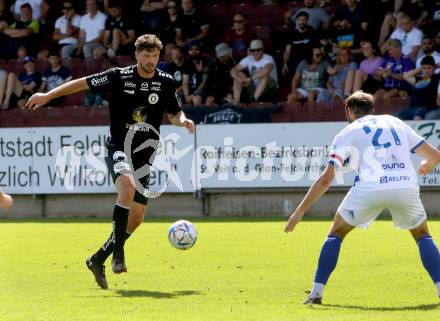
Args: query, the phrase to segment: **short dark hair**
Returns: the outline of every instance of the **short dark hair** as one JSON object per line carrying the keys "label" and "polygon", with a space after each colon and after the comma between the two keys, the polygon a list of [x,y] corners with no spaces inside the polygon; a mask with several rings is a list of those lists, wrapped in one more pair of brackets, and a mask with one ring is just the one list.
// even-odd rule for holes
{"label": "short dark hair", "polygon": [[373,110],[375,102],[374,99],[373,95],[366,93],[362,91],[357,91],[354,93],[345,100],[345,104],[346,108],[350,109],[356,116],[361,116],[367,114],[371,114]]}
{"label": "short dark hair", "polygon": [[135,43],[135,47],[138,52],[143,50],[152,51],[153,49],[157,49],[162,50],[163,46],[161,41],[160,40],[156,35],[150,34],[145,34],[139,37],[138,37]]}
{"label": "short dark hair", "polygon": [[306,11],[300,11],[296,16],[296,18],[298,18],[302,16],[307,18],[308,20],[310,16],[309,15]]}
{"label": "short dark hair", "polygon": [[428,65],[435,66],[436,64],[434,58],[431,56],[425,56],[421,61],[421,65]]}
{"label": "short dark hair", "polygon": [[30,4],[28,3],[24,3],[24,4],[20,6],[20,10],[21,9],[27,8],[32,11],[32,8]]}

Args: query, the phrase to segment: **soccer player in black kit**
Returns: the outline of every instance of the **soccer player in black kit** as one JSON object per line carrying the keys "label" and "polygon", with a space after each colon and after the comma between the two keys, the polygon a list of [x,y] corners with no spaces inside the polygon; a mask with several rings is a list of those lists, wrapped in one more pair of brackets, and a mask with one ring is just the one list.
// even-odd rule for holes
{"label": "soccer player in black kit", "polygon": [[[38,93],[33,95],[27,103],[28,109],[37,109],[55,98],[88,89],[99,92],[107,92],[111,94],[109,109],[110,113],[110,137],[107,143],[108,154],[106,161],[107,166],[112,175],[118,194],[113,214],[113,228],[109,238],[97,252],[86,260],[87,267],[94,275],[96,281],[101,288],[107,289],[108,285],[106,280],[104,262],[112,252],[112,269],[114,273],[122,273],[127,271],[124,254],[124,242],[142,222],[148,199],[147,195],[149,179],[148,170],[153,161],[158,141],[159,128],[165,111],[172,125],[180,127],[186,127],[190,133],[194,133],[195,127],[193,121],[187,119],[181,109],[181,105],[176,93],[176,86],[172,76],[157,69],[162,43],[155,35],[146,34],[138,38],[135,43],[135,57],[138,64],[123,68],[112,68],[106,71],[86,77],[70,81],[46,93]],[[147,172],[140,175],[137,173],[146,168]],[[131,144],[124,144],[127,135]]]}

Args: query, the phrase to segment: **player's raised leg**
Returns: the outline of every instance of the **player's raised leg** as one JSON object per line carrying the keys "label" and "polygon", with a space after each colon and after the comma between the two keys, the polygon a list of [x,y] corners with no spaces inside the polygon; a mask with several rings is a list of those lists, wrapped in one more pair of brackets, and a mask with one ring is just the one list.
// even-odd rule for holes
{"label": "player's raised leg", "polygon": [[318,266],[315,275],[313,286],[310,295],[304,302],[304,304],[321,304],[323,295],[324,288],[331,274],[336,267],[342,242],[345,237],[354,227],[346,222],[344,220],[337,212],[336,214],[331,229],[322,247],[318,262]]}
{"label": "player's raised leg", "polygon": [[419,250],[421,260],[425,268],[429,274],[436,287],[438,296],[440,297],[440,254],[437,246],[432,237],[429,233],[427,224],[426,219],[424,222],[414,229],[410,230],[411,233],[417,243]]}

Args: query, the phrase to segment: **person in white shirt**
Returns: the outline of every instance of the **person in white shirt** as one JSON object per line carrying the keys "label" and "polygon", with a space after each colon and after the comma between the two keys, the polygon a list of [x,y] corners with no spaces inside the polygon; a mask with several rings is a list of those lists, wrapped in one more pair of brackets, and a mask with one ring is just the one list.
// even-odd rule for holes
{"label": "person in white shirt", "polygon": [[306,211],[327,191],[340,168],[347,165],[358,173],[355,183],[339,206],[329,234],[322,248],[312,290],[304,304],[321,304],[324,288],[332,272],[336,266],[342,241],[347,234],[356,227],[365,227],[375,220],[382,210],[387,208],[390,212],[396,227],[409,230],[418,245],[422,262],[433,281],[440,298],[440,256],[439,251],[428,231],[427,217],[419,196],[419,189],[416,172],[411,161],[411,152],[423,157],[418,170],[418,174],[424,176],[434,169],[440,162],[440,152],[418,135],[413,129],[397,118],[389,115],[371,115],[374,111],[374,99],[372,95],[358,91],[346,99],[345,106],[347,118],[350,124],[339,133],[333,141],[328,165],[319,178],[315,181],[302,201],[289,218],[284,230],[286,233],[291,232],[303,217]]}
{"label": "person in white shirt", "polygon": [[103,40],[105,28],[106,15],[99,11],[95,0],[87,0],[86,2],[87,14],[81,17],[80,24],[80,28],[79,39],[76,50],[78,55],[82,51],[84,58],[96,57],[100,55],[95,53],[95,49],[97,53],[105,52],[105,48],[103,44]]}
{"label": "person in white shirt", "polygon": [[[401,41],[402,45],[402,54],[408,56],[414,61],[416,60],[419,50],[421,46],[423,34],[422,31],[415,27],[410,17],[404,14],[403,13],[399,22],[399,27],[391,34],[390,39],[397,39]],[[382,47],[383,53],[386,51],[386,47],[384,46]]]}
{"label": "person in white shirt", "polygon": [[80,24],[81,17],[76,14],[73,2],[69,1],[64,1],[62,5],[62,9],[63,15],[56,20],[55,25],[53,36],[53,40],[58,41],[58,44],[61,48],[61,58],[69,58],[76,48],[78,41],[78,36]]}
{"label": "person in white shirt", "polygon": [[275,97],[278,86],[278,77],[274,58],[270,55],[264,53],[263,42],[259,38],[251,41],[249,49],[249,55],[241,60],[231,71],[231,75],[233,79],[233,99],[234,103],[240,103],[243,89],[245,89],[245,93],[247,97],[243,97],[247,102],[258,101],[272,101]]}

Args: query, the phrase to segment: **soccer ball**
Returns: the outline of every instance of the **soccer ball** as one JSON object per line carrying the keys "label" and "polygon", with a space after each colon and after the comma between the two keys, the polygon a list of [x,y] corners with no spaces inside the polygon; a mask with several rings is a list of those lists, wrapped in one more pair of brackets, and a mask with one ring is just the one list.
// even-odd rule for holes
{"label": "soccer ball", "polygon": [[197,231],[193,223],[185,220],[179,220],[172,224],[170,228],[169,227],[168,237],[170,244],[174,247],[181,250],[186,250],[191,248],[195,243],[197,239],[198,235]]}

